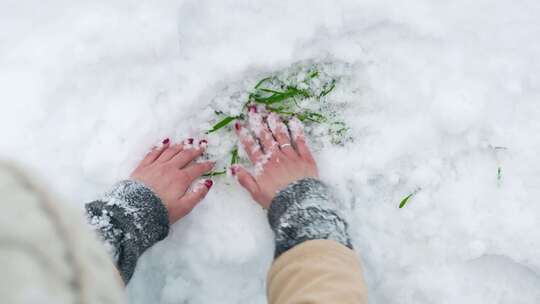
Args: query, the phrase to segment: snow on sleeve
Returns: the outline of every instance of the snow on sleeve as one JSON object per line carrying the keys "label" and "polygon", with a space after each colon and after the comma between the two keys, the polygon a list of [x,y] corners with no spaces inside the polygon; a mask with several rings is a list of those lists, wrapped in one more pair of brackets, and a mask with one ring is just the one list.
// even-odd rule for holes
{"label": "snow on sleeve", "polygon": [[268,218],[276,239],[276,245],[275,254],[276,258],[284,252],[301,243],[309,240],[324,239],[333,240],[346,246],[352,248],[350,237],[348,231],[348,225],[344,218],[340,209],[341,205],[333,196],[328,186],[316,179],[307,178],[292,183],[278,193],[273,200],[268,213]]}
{"label": "snow on sleeve", "polygon": [[125,282],[129,281],[134,271],[137,260],[144,251],[167,236],[169,228],[168,215],[167,210],[157,195],[144,185],[135,181],[127,180],[118,183],[101,199],[90,203],[86,205],[89,222],[100,235],[114,260]]}

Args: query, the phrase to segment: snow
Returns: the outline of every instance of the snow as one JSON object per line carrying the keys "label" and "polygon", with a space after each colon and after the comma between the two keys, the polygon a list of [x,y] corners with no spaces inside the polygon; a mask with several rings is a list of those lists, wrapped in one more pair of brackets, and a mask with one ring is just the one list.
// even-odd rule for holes
{"label": "snow", "polygon": [[[536,1],[436,1],[340,0],[256,1],[208,0],[170,1],[62,1],[2,0],[0,8],[0,156],[23,162],[69,202],[81,206],[126,176],[148,150],[166,137],[178,142],[188,137],[202,138],[212,112],[211,102],[246,99],[241,92],[266,74],[285,69],[300,61],[313,60],[334,63],[347,77],[331,95],[345,105],[340,113],[350,128],[353,140],[342,145],[332,145],[329,139],[312,134],[311,138],[322,177],[335,187],[348,205],[354,245],[363,260],[372,303],[540,303],[540,166],[537,157],[540,146],[540,20],[540,4]],[[272,260],[273,238],[263,212],[230,177],[219,177],[207,198],[187,217],[174,226],[169,237],[142,256],[136,274],[127,289],[131,303],[265,303],[265,274]],[[208,136],[209,148],[234,146],[230,137]],[[402,198],[421,188],[401,210],[397,207]]]}

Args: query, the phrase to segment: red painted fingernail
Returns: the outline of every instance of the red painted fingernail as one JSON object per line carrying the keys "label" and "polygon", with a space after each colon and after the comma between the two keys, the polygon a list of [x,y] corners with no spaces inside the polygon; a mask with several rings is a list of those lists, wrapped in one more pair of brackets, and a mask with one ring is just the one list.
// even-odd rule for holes
{"label": "red painted fingernail", "polygon": [[162,143],[163,144],[165,145],[169,143],[171,141],[169,140],[171,139],[167,138],[163,140]]}
{"label": "red painted fingernail", "polygon": [[237,171],[237,168],[235,167],[231,167],[230,169],[231,173],[233,176],[236,175]]}
{"label": "red painted fingernail", "polygon": [[193,144],[194,140],[193,138],[189,138],[188,140],[188,144]]}
{"label": "red painted fingernail", "polygon": [[208,179],[204,181],[204,183],[207,188],[210,189],[212,187],[213,183],[213,181]]}
{"label": "red painted fingernail", "polygon": [[204,140],[200,140],[199,143],[200,146],[206,146],[208,142],[206,141],[208,140],[202,139]]}
{"label": "red painted fingernail", "polygon": [[248,107],[248,111],[250,112],[257,113],[257,109],[256,105],[251,105],[249,106]]}
{"label": "red painted fingernail", "polygon": [[237,122],[239,121],[235,122],[235,128],[236,130],[240,130],[241,126],[239,122]]}

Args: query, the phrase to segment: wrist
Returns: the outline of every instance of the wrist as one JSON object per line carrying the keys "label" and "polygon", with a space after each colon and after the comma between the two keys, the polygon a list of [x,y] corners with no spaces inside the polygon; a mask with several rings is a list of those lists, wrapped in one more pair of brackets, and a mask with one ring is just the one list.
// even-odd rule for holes
{"label": "wrist", "polygon": [[339,209],[339,203],[333,196],[330,188],[320,181],[313,178],[305,178],[290,184],[276,195],[272,201],[268,213],[268,217],[270,225],[275,234],[276,242],[276,257],[285,251],[305,241],[317,239],[328,239],[336,241],[350,248],[352,248],[348,231],[348,225],[341,213]]}

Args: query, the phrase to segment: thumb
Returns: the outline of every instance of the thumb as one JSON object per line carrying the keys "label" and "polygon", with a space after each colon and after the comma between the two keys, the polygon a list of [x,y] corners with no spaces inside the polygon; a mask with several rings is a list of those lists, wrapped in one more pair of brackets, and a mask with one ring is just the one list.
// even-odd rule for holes
{"label": "thumb", "polygon": [[208,193],[213,184],[212,180],[207,180],[201,181],[195,184],[195,186],[182,197],[177,200],[173,205],[169,207],[169,220],[171,224],[175,222],[183,217],[189,213]]}
{"label": "thumb", "polygon": [[236,177],[241,186],[245,188],[251,195],[254,198],[258,197],[258,195],[260,191],[259,186],[256,181],[254,177],[243,167],[240,165],[234,165],[232,166],[231,167],[231,171],[232,175]]}

